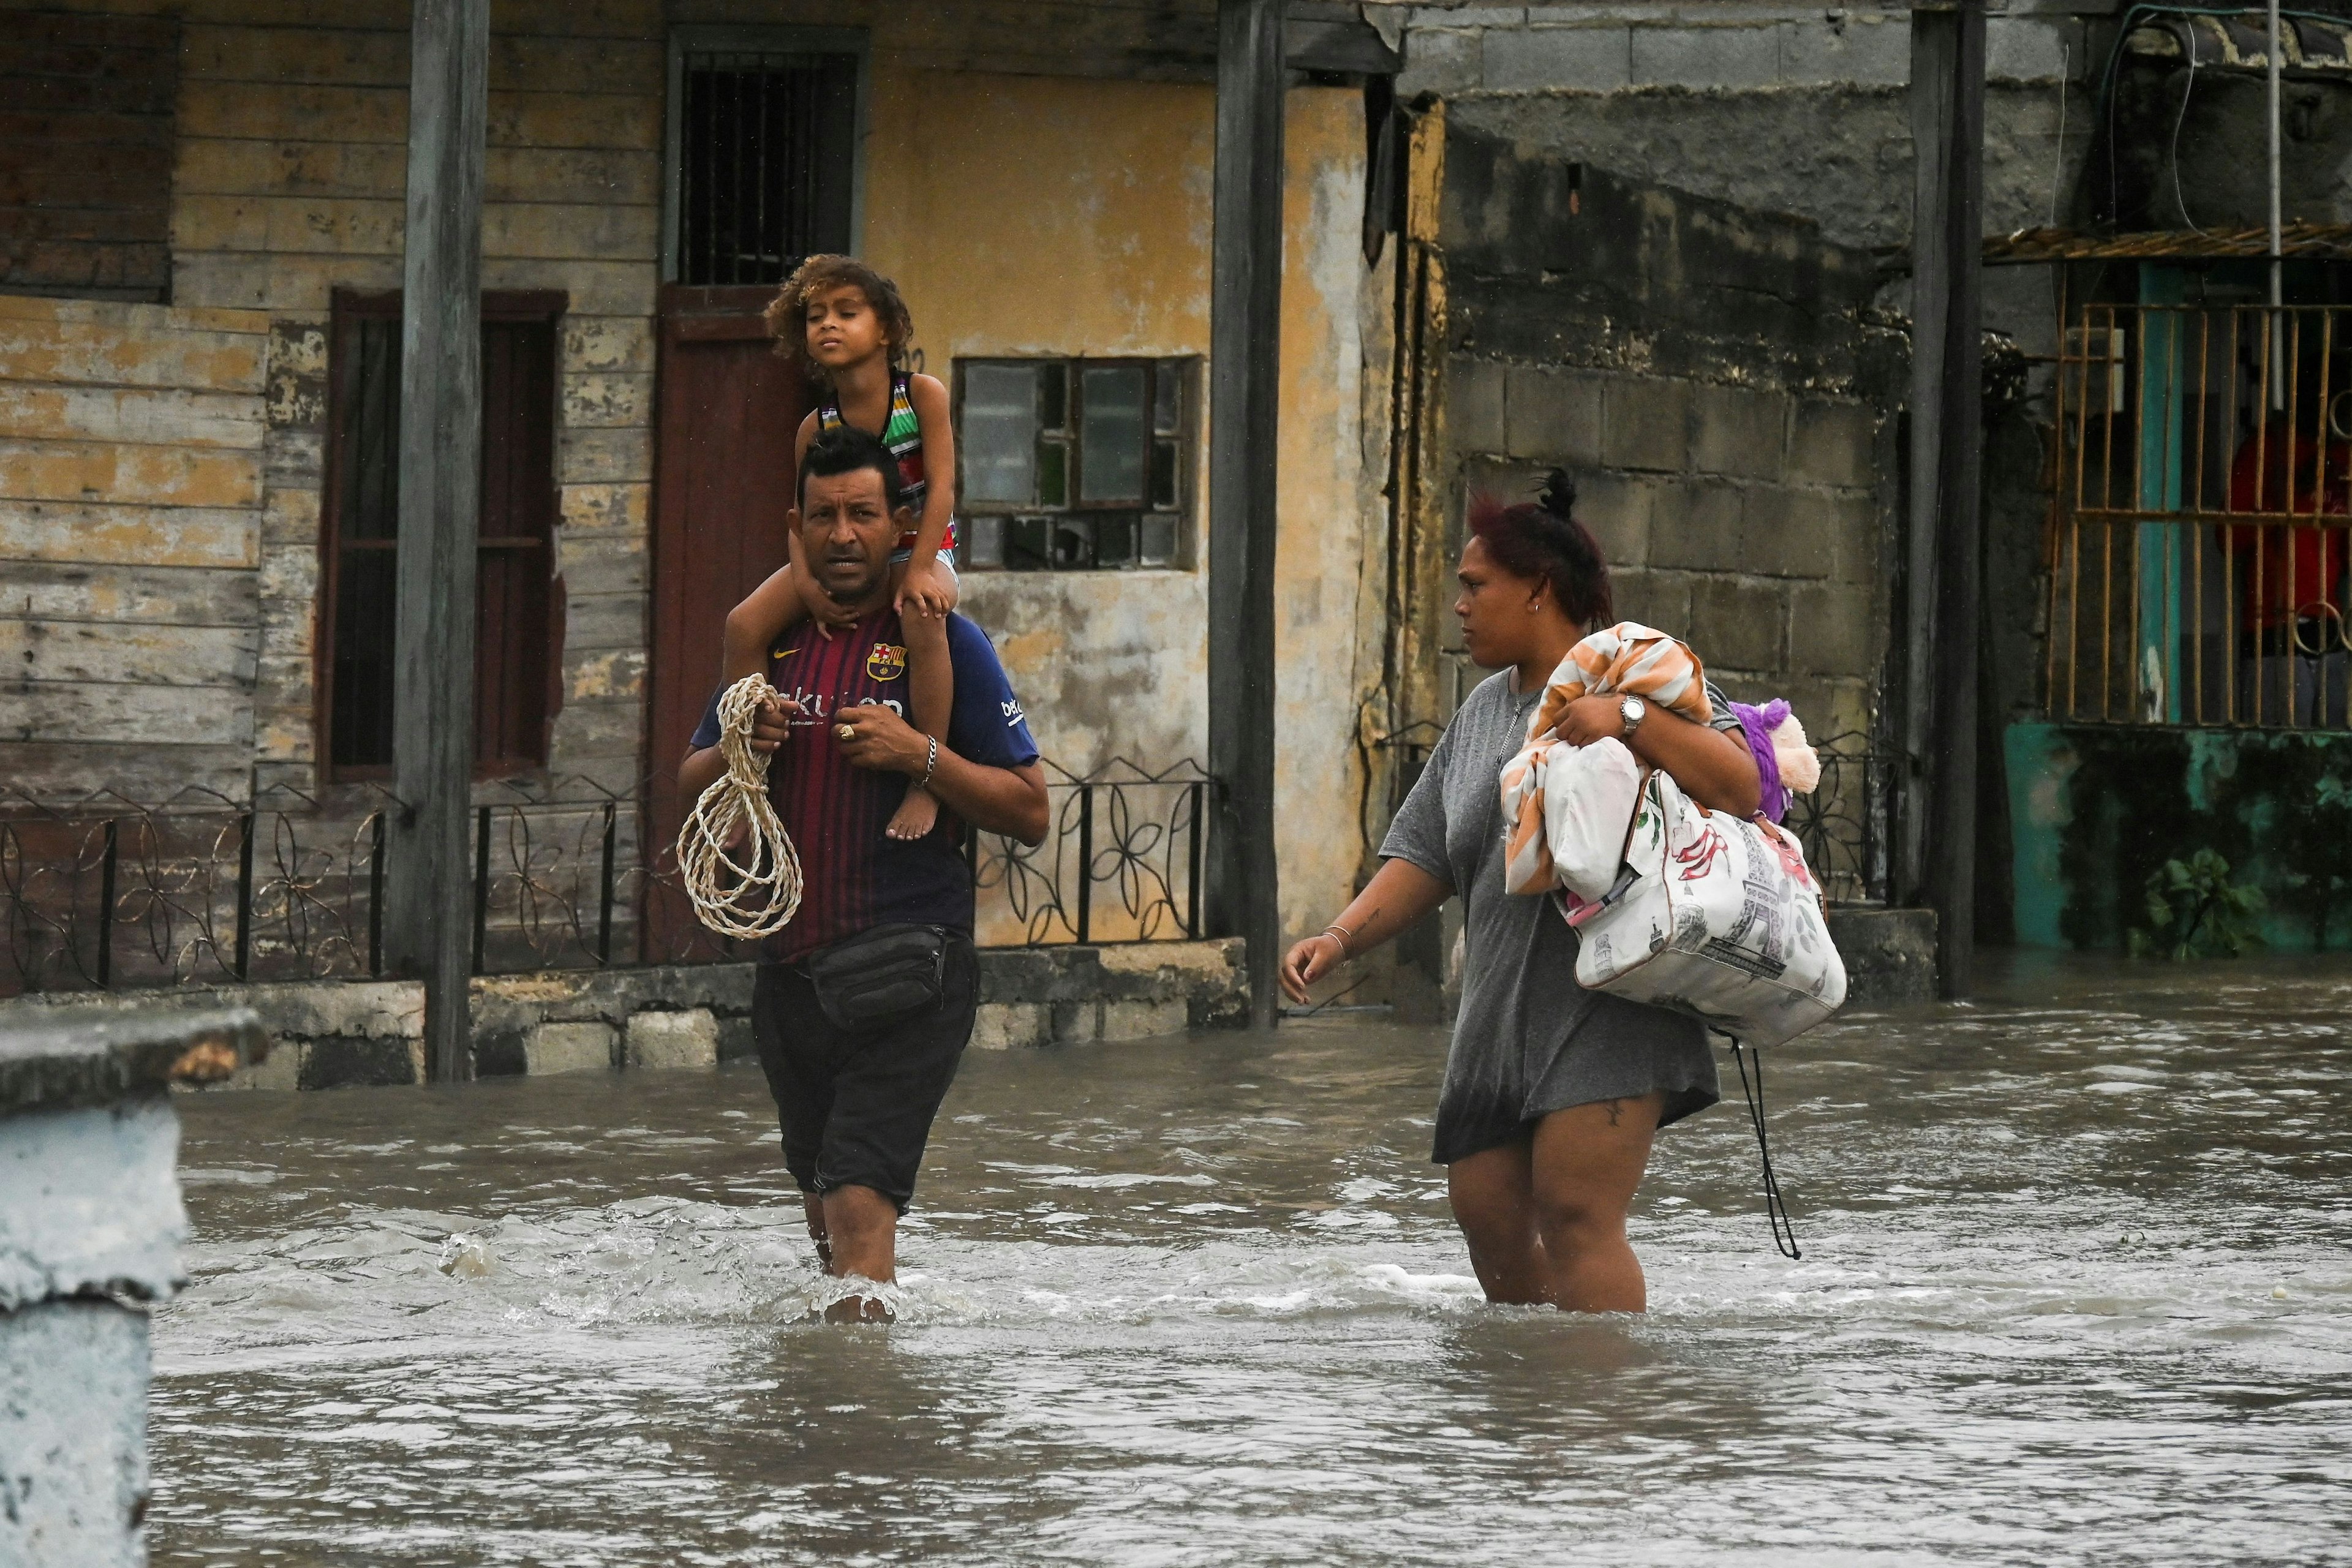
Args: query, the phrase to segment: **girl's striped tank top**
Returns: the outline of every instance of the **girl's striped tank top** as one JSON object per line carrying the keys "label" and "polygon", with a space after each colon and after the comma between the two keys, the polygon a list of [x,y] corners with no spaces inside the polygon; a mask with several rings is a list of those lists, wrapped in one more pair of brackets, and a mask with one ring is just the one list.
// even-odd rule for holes
{"label": "girl's striped tank top", "polygon": [[[879,437],[899,466],[901,501],[919,519],[928,489],[919,421],[911,402],[908,372],[893,369],[887,419]],[[827,397],[818,413],[820,429],[827,430],[845,425],[836,395]],[[942,555],[952,551],[957,541],[952,522],[941,545]],[[901,551],[912,549],[914,533],[903,533],[898,545]]]}

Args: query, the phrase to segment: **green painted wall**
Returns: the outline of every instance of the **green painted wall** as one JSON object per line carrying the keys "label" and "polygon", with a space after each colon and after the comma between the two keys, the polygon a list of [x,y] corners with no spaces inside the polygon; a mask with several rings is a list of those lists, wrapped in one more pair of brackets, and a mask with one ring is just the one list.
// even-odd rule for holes
{"label": "green painted wall", "polygon": [[2276,951],[2352,950],[2352,735],[2141,726],[2017,723],[2008,728],[2004,751],[2011,813],[2017,942],[2028,946],[2121,950],[2130,926],[2142,921],[2145,881],[2165,861],[2210,847],[2230,861],[2233,880],[2261,886],[2271,905],[2263,934]]}

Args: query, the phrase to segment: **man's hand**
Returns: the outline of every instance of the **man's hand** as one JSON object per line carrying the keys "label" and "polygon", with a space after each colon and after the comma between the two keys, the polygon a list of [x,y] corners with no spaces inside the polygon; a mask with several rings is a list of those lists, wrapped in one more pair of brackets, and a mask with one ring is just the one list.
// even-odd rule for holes
{"label": "man's hand", "polygon": [[1612,693],[1583,697],[1570,704],[1555,732],[1570,745],[1582,746],[1602,739],[1623,739],[1622,695]]}
{"label": "man's hand", "polygon": [[[772,755],[788,737],[793,720],[803,712],[801,704],[792,699],[781,698],[761,703],[753,712],[750,743],[755,752]],[[728,771],[721,745],[715,744],[691,751],[681,763],[677,780],[682,794],[689,800],[698,799]]]}
{"label": "man's hand", "polygon": [[845,761],[855,766],[877,772],[895,772],[919,778],[925,770],[929,755],[930,741],[886,705],[862,704],[837,710],[829,729]]}
{"label": "man's hand", "polygon": [[959,600],[959,592],[953,581],[934,558],[920,564],[910,563],[901,581],[895,605],[902,616],[911,611],[928,616],[944,616],[954,609]]}

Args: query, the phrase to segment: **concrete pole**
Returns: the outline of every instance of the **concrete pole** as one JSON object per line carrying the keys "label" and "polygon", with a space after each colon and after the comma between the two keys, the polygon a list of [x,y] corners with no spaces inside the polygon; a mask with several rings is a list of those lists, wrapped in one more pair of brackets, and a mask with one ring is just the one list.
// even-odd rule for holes
{"label": "concrete pole", "polygon": [[437,1082],[469,1078],[470,879],[469,835],[480,431],[480,255],[487,108],[488,0],[414,0],[404,298],[394,712],[394,808],[387,830],[384,952],[392,972],[425,981],[425,1045],[428,1076]]}
{"label": "concrete pole", "polygon": [[266,1057],[269,1043],[251,1010],[138,1013],[18,1005],[0,1023],[0,1563],[14,1568],[137,1568],[147,1562],[142,1524],[149,1502],[145,1423],[151,1362],[148,1306],[172,1298],[186,1279],[178,1251],[188,1229],[174,1168],[180,1131],[168,1091],[173,1083],[216,1082]]}
{"label": "concrete pole", "polygon": [[1983,0],[1957,0],[1945,7],[1914,11],[1911,94],[1916,168],[1914,259],[1912,408],[1905,733],[1910,763],[1903,837],[1907,886],[1938,911],[1938,987],[1947,997],[1969,994],[1974,953],[1979,652],[1981,580],[1981,279],[1985,17]]}
{"label": "concrete pole", "polygon": [[1275,626],[1285,104],[1284,8],[1279,0],[1220,0],[1214,167],[1209,484],[1209,768],[1224,785],[1222,805],[1213,821],[1207,889],[1211,931],[1246,938],[1253,1026],[1271,1027],[1277,1016],[1281,926],[1274,808],[1276,690]]}

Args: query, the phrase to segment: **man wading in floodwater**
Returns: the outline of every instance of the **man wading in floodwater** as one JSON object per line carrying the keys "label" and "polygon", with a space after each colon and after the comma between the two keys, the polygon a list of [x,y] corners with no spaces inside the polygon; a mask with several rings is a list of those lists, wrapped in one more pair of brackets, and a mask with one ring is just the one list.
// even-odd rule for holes
{"label": "man wading in floodwater", "polygon": [[[756,1047],[779,1110],[785,1162],[803,1195],[810,1232],[827,1273],[885,1284],[895,1280],[895,1226],[910,1196],[929,1132],[971,1032],[977,1000],[973,889],[960,843],[967,826],[1037,845],[1047,831],[1046,791],[1026,721],[986,635],[960,616],[946,616],[955,697],[945,743],[934,742],[906,722],[905,640],[890,599],[889,554],[912,515],[898,504],[897,462],[874,436],[845,426],[818,436],[801,462],[801,507],[789,515],[794,548],[831,602],[826,626],[804,619],[771,649],[767,679],[784,699],[761,709],[753,725],[754,749],[771,753],[770,796],[803,863],[803,898],[794,919],[763,945],[752,1004]],[[724,773],[715,693],[678,775],[682,790],[696,797]],[[892,839],[885,830],[910,784],[924,784],[943,809],[932,831],[915,840]],[[827,1311],[834,1320],[887,1320],[886,1302],[852,1295]]]}

